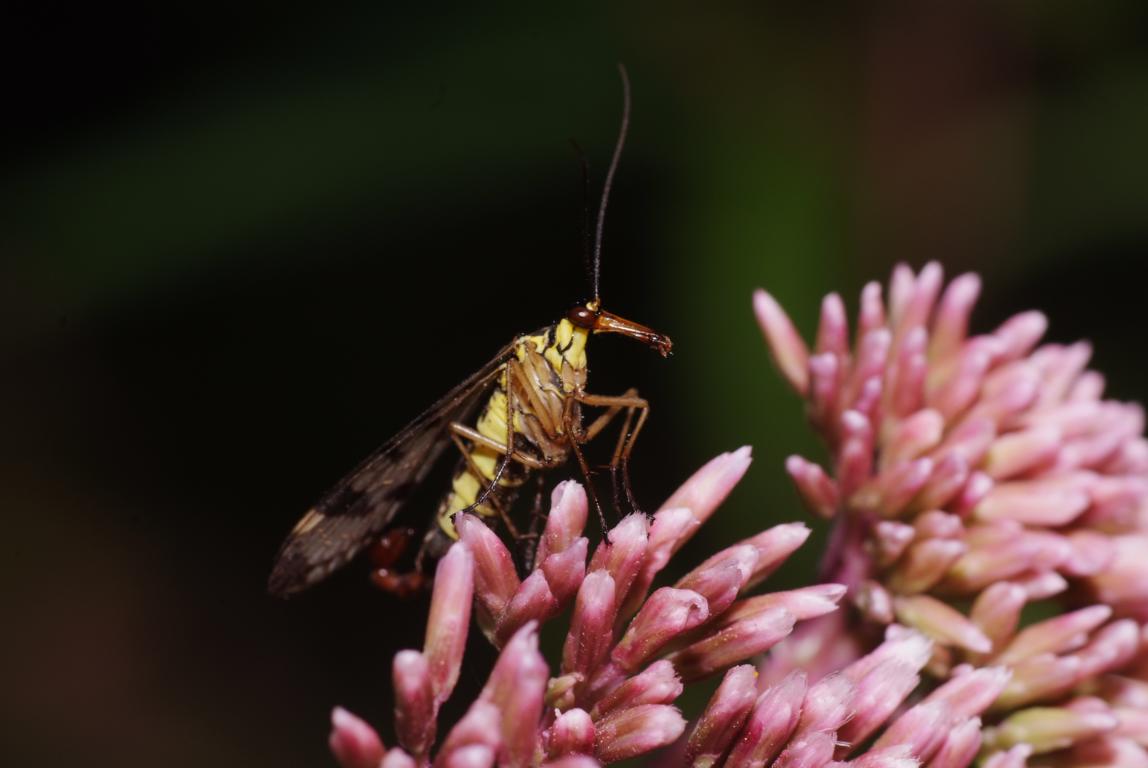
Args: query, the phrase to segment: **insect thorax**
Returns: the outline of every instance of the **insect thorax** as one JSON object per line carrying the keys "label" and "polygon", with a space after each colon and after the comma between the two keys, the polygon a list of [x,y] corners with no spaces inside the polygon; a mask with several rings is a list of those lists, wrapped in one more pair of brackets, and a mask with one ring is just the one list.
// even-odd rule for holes
{"label": "insect thorax", "polygon": [[[451,516],[475,503],[494,480],[502,463],[508,439],[508,419],[512,410],[514,427],[510,442],[513,450],[532,457],[545,466],[556,466],[565,462],[569,448],[566,415],[580,424],[580,410],[576,402],[567,402],[576,394],[584,391],[587,371],[585,349],[588,331],[563,320],[536,333],[519,337],[513,345],[513,358],[506,363],[473,428],[491,444],[465,440],[468,445],[467,455],[459,463],[451,487],[439,507],[438,524],[453,539],[456,535]],[[531,470],[520,461],[510,460],[502,472],[498,483],[473,511],[481,516],[490,517],[508,509]]]}

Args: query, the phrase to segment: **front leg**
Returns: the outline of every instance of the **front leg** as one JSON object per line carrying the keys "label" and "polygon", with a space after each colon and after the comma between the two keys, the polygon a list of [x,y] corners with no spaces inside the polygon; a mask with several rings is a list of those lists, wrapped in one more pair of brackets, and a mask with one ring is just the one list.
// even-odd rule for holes
{"label": "front leg", "polygon": [[[619,474],[621,479],[621,488],[631,509],[636,512],[640,509],[634,497],[629,474],[629,459],[635,442],[648,417],[649,411],[649,402],[637,395],[637,391],[631,388],[619,396],[609,396],[586,394],[578,396],[579,401],[587,405],[605,407],[609,409],[597,418],[586,431],[583,442],[590,440],[609,424],[621,411],[625,410],[625,417],[612,458],[610,466],[615,505],[621,510],[621,493],[619,487]],[[637,421],[634,425],[634,415],[637,414]]]}

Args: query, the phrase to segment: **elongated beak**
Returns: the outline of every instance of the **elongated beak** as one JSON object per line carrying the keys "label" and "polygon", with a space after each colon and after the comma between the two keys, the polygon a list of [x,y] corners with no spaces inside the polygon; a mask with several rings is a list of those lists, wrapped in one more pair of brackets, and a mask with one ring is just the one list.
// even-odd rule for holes
{"label": "elongated beak", "polygon": [[669,337],[658,333],[643,325],[602,310],[598,314],[593,330],[594,333],[617,333],[638,340],[655,349],[664,357],[668,357],[672,350],[672,342]]}

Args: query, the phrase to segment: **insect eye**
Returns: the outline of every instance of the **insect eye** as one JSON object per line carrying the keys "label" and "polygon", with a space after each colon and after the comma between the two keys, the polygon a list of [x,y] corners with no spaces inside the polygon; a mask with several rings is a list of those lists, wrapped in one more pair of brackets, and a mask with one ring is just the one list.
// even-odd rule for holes
{"label": "insect eye", "polygon": [[599,314],[584,305],[576,305],[569,310],[567,318],[572,324],[578,327],[588,329],[594,328]]}

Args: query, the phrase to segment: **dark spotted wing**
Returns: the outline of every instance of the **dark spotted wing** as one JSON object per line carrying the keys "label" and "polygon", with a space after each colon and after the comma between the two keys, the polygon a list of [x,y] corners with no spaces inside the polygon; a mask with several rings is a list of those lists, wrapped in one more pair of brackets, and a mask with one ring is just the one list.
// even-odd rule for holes
{"label": "dark spotted wing", "polygon": [[493,360],[453,389],[372,454],[324,495],[299,521],[283,543],[269,579],[268,588],[273,595],[285,597],[317,583],[348,562],[367,546],[394,518],[412,491],[422,482],[449,441],[448,425],[453,421],[464,419],[474,410],[512,352],[513,345],[508,345]]}

